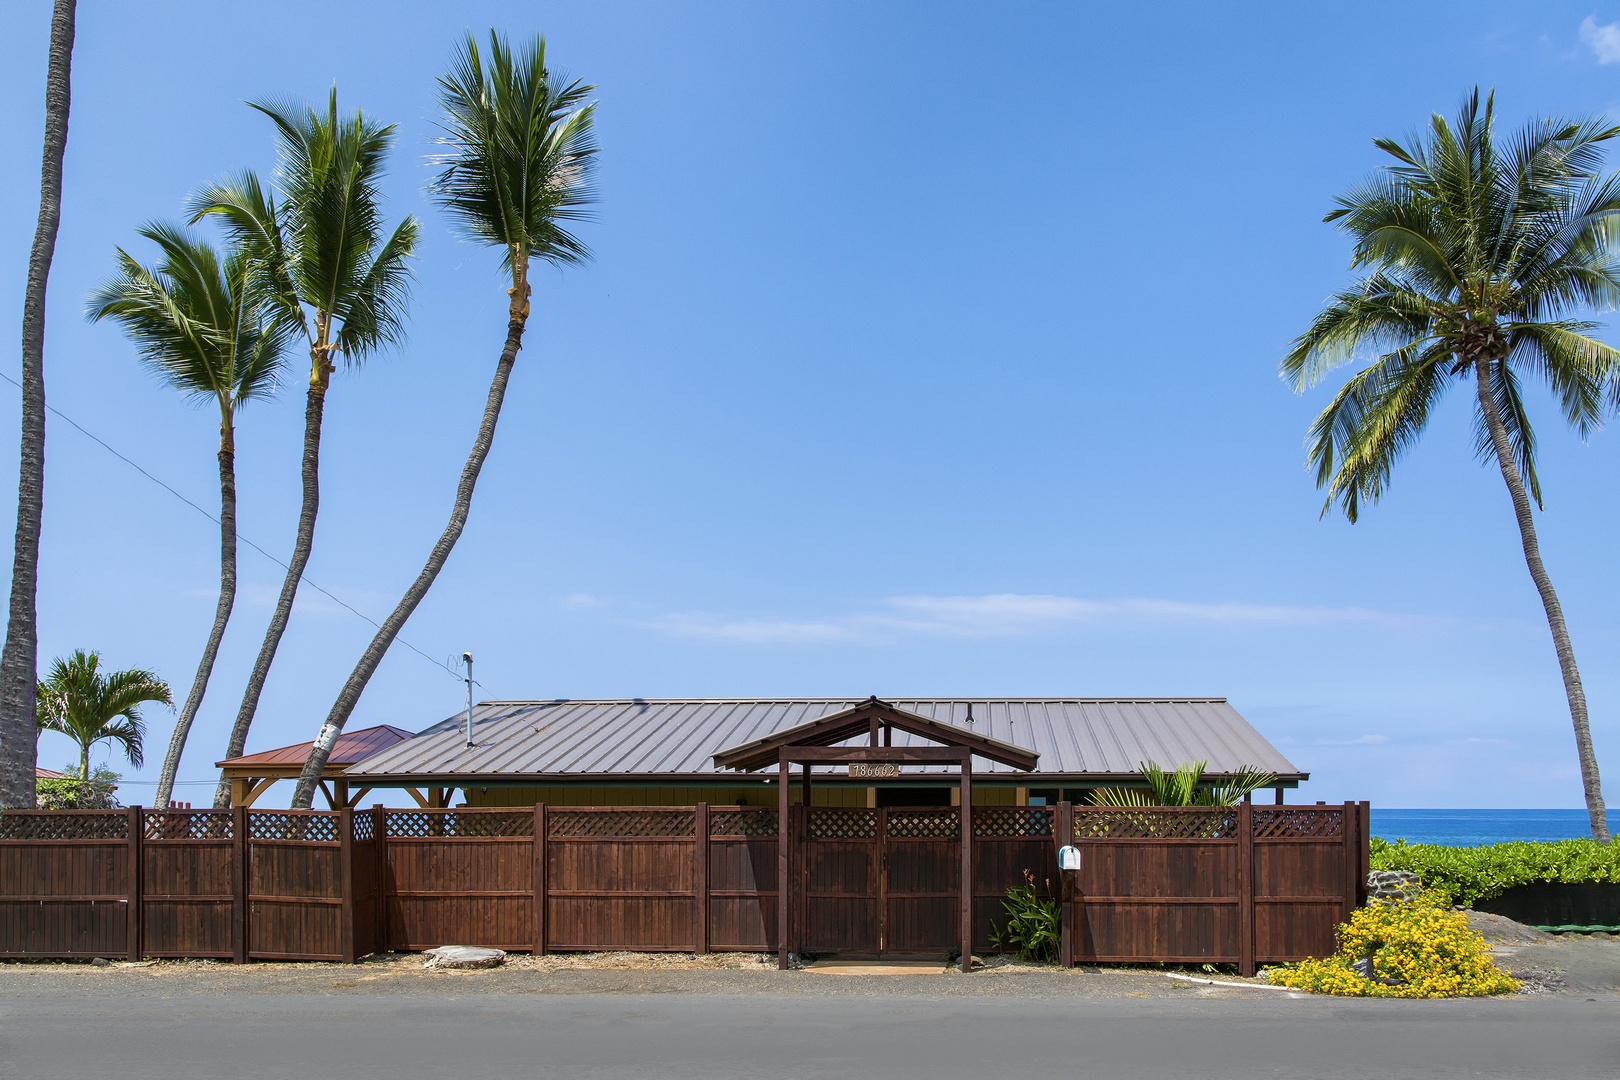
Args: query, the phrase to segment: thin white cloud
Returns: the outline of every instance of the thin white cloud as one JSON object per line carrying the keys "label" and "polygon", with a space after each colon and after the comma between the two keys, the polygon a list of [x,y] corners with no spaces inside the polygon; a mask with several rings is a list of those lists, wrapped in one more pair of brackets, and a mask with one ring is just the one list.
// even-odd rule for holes
{"label": "thin white cloud", "polygon": [[1599,63],[1604,65],[1620,63],[1620,22],[1598,24],[1593,16],[1588,16],[1580,25],[1579,32],[1581,40],[1591,48]]}
{"label": "thin white cloud", "polygon": [[1388,737],[1380,734],[1366,734],[1353,739],[1341,740],[1336,740],[1318,739],[1315,745],[1333,747],[1376,746],[1385,744],[1389,742]]}
{"label": "thin white cloud", "polygon": [[1114,624],[1305,627],[1335,624],[1410,624],[1420,619],[1356,608],[1173,601],[1142,598],[1098,599],[1034,594],[993,594],[978,596],[901,596],[888,598],[872,610],[819,618],[732,617],[708,612],[674,613],[644,624],[677,636],[747,643],[839,643],[890,640],[901,637],[945,637],[975,639],[1031,635],[1073,626],[1106,622]]}

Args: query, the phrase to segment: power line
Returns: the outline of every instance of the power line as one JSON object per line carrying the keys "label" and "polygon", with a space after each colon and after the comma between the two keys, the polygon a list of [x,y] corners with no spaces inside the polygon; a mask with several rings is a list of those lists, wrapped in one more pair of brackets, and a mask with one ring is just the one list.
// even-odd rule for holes
{"label": "power line", "polygon": [[[184,503],[196,510],[217,526],[221,524],[219,518],[144,468],[52,405],[47,403],[47,410]],[[299,582],[314,589],[380,631],[380,624],[302,574]],[[444,662],[435,659],[400,636],[396,636],[395,640],[461,682],[465,678]],[[289,566],[238,531],[237,539],[287,571]],[[0,370],[0,377],[21,390],[21,384],[7,373]]]}

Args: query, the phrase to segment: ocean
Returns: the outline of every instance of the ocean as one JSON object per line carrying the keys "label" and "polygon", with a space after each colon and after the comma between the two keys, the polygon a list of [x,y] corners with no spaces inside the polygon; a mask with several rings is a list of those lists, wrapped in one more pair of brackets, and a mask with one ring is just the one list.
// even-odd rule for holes
{"label": "ocean", "polygon": [[[1383,809],[1374,805],[1371,811],[1372,834],[1390,841],[1400,838],[1412,843],[1425,843],[1452,846],[1471,846],[1515,840],[1542,841],[1590,837],[1589,817],[1584,809]],[[1608,816],[1611,833],[1620,832],[1620,811],[1610,809]]]}

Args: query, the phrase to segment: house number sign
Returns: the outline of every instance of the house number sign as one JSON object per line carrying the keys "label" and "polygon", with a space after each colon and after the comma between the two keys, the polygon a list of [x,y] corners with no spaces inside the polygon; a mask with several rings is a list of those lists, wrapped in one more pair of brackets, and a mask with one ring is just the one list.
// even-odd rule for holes
{"label": "house number sign", "polygon": [[877,779],[896,778],[900,775],[898,763],[890,762],[853,762],[848,764],[848,776],[852,778],[869,779]]}

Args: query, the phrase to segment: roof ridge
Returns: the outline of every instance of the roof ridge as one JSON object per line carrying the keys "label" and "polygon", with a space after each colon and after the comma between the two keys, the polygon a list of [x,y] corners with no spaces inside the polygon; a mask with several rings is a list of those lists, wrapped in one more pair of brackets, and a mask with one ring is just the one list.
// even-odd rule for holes
{"label": "roof ridge", "polygon": [[[616,705],[642,703],[651,704],[810,703],[849,702],[860,703],[869,700],[873,695],[829,695],[801,697],[768,696],[764,697],[659,697],[511,699],[487,699],[479,701],[477,705],[611,704]],[[1127,703],[1223,702],[1228,700],[1226,696],[1200,695],[1117,696],[1008,696],[1002,695],[952,696],[881,695],[877,699],[890,704],[899,701],[926,702],[1032,702]]]}

